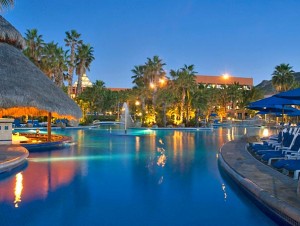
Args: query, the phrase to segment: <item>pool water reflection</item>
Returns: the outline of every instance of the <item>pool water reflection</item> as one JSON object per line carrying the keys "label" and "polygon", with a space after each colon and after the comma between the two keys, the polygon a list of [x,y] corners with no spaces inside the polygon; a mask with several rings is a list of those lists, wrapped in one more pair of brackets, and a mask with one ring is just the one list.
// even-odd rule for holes
{"label": "pool water reflection", "polygon": [[220,128],[213,131],[148,131],[129,130],[126,136],[123,131],[108,125],[97,129],[75,130],[63,130],[58,132],[65,135],[72,136],[78,144],[62,150],[30,154],[27,167],[10,176],[0,174],[0,225],[7,225],[222,225],[271,225],[275,224],[249,201],[242,193],[236,191],[230,183],[223,178],[218,167],[218,152],[221,146],[229,140],[235,139],[246,134],[263,134],[263,129],[245,128]]}

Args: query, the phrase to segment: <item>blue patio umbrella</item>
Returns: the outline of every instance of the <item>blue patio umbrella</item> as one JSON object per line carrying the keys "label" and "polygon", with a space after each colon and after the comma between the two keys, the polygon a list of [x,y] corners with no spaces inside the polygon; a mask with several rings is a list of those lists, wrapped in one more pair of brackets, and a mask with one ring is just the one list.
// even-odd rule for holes
{"label": "blue patio umbrella", "polygon": [[281,93],[275,95],[275,97],[287,99],[296,100],[300,100],[300,88],[296,88],[298,89],[290,90],[285,92],[281,92]]}
{"label": "blue patio umbrella", "polygon": [[270,113],[275,112],[273,111],[278,112],[278,109],[281,109],[282,115],[282,120],[283,122],[283,118],[284,112],[289,112],[289,109],[285,106],[288,105],[300,105],[300,98],[299,100],[291,99],[287,99],[281,98],[274,96],[270,96],[272,97],[265,98],[251,103],[246,107],[253,110],[263,111],[267,111]]}
{"label": "blue patio umbrella", "polygon": [[298,100],[292,99],[288,99],[280,98],[275,96],[271,96],[271,97],[266,98],[250,103],[247,107],[247,108],[255,110],[261,110],[261,108],[265,107],[265,108],[277,106],[277,107],[280,106],[281,108],[286,105],[300,105],[300,99]]}
{"label": "blue patio umbrella", "polygon": [[[277,108],[273,107],[275,108],[266,108],[262,109],[257,113],[255,114],[273,114],[277,116],[281,116],[282,114],[282,108]],[[288,115],[289,116],[300,116],[300,110],[292,107],[285,107],[284,110],[284,114]]]}

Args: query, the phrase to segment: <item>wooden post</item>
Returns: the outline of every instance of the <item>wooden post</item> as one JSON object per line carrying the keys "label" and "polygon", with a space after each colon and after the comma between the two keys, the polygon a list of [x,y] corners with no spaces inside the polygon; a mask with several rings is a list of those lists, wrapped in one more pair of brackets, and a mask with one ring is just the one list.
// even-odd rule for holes
{"label": "wooden post", "polygon": [[47,127],[48,136],[47,141],[50,142],[51,140],[51,120],[52,116],[51,112],[48,112],[48,116],[47,121],[48,122]]}

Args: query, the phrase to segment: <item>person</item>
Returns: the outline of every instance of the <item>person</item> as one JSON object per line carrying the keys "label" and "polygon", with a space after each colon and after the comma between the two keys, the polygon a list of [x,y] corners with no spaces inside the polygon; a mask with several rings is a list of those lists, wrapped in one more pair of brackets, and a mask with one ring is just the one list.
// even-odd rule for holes
{"label": "person", "polygon": [[36,136],[39,136],[40,132],[40,130],[38,129],[36,129]]}

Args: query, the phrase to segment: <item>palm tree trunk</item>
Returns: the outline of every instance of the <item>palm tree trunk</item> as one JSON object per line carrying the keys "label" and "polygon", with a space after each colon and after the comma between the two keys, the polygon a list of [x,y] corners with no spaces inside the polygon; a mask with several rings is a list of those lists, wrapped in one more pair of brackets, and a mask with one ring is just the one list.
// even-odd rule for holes
{"label": "palm tree trunk", "polygon": [[73,73],[74,69],[70,67],[68,71],[68,93],[69,97],[71,97],[73,90],[72,84],[73,82]]}
{"label": "palm tree trunk", "polygon": [[200,110],[198,107],[196,110],[196,127],[199,127],[199,120]]}
{"label": "palm tree trunk", "polygon": [[182,93],[182,98],[180,108],[180,118],[181,124],[183,121],[183,116],[185,101],[185,95],[186,97],[185,92],[184,90]]}
{"label": "palm tree trunk", "polygon": [[163,103],[163,125],[165,128],[167,123],[166,112],[166,103]]}
{"label": "palm tree trunk", "polygon": [[83,66],[84,68],[84,62],[81,67],[79,72],[80,72],[78,76],[78,80],[76,92],[76,96],[79,96],[81,94],[82,90],[82,79],[84,72]]}

